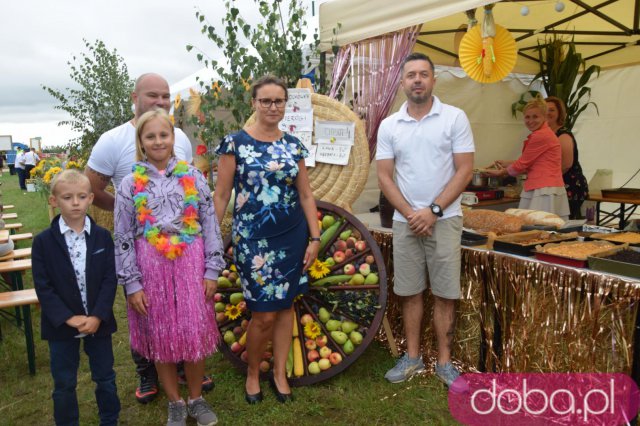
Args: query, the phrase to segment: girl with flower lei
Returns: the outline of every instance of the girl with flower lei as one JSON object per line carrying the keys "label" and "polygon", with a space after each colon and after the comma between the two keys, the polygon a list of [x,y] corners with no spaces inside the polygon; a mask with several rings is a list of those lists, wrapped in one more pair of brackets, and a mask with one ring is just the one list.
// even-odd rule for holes
{"label": "girl with flower lei", "polygon": [[[220,338],[216,323],[212,297],[216,291],[218,274],[224,267],[222,240],[209,188],[203,175],[197,169],[174,157],[174,128],[166,112],[160,109],[145,113],[138,119],[136,133],[136,162],[132,173],[124,178],[117,192],[114,216],[117,272],[119,283],[126,287],[131,348],[154,362],[169,402],[171,416],[177,411],[192,414],[192,406],[208,404],[201,399],[201,381],[204,374],[204,359],[214,352]],[[179,393],[176,362],[184,361],[189,393],[189,406],[185,404]]]}

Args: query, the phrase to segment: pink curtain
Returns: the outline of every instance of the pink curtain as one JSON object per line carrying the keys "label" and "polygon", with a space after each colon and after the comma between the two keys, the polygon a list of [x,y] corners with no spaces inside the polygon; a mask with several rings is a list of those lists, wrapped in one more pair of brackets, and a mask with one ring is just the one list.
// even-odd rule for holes
{"label": "pink curtain", "polygon": [[342,47],[336,56],[332,76],[332,83],[329,96],[335,98],[341,97],[342,102],[349,105],[365,121],[370,150],[370,161],[375,157],[378,129],[381,122],[388,114],[399,86],[401,64],[404,59],[413,49],[421,26],[412,26],[397,32],[387,34],[376,38],[364,40]]}

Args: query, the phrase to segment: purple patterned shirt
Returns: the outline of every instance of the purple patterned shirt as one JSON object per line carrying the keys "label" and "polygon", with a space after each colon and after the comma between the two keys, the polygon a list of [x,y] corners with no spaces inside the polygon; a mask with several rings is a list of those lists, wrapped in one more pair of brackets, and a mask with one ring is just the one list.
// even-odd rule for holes
{"label": "purple patterned shirt", "polygon": [[[116,265],[119,285],[124,285],[127,295],[129,295],[142,290],[141,273],[137,265],[134,241],[143,235],[143,227],[137,220],[133,199],[134,181],[133,174],[129,174],[123,180],[116,194],[114,217],[114,234]],[[182,226],[184,191],[176,176],[172,174],[178,160],[173,157],[162,175],[154,166],[146,162],[137,164],[144,164],[148,169],[149,182],[147,186],[148,198],[147,207],[151,209],[156,220],[155,225],[169,234],[178,234]],[[220,271],[225,267],[220,229],[216,216],[210,190],[202,173],[193,167],[189,166],[195,177],[195,183],[199,196],[198,208],[200,229],[205,249],[205,279],[217,280]]]}

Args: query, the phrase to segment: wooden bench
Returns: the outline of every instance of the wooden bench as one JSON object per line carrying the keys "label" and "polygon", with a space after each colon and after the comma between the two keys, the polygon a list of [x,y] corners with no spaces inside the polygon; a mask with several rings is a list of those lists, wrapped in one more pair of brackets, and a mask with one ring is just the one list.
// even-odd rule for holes
{"label": "wooden bench", "polygon": [[13,219],[17,219],[18,217],[17,213],[5,213],[1,215],[1,218],[4,220]]}
{"label": "wooden bench", "polygon": [[[31,375],[35,375],[35,349],[34,345],[30,306],[39,303],[36,293],[34,289],[29,289],[6,292],[0,292],[0,309],[0,313],[9,316],[13,315],[1,309],[13,308],[22,309],[22,316],[24,320],[24,327],[20,327],[24,332],[25,336],[29,371]],[[0,332],[0,339],[3,337]]]}
{"label": "wooden bench", "polygon": [[23,258],[31,256],[31,247],[27,247],[29,248],[16,249],[5,255],[1,257],[0,258],[0,262],[10,260]]}
{"label": "wooden bench", "polygon": [[9,230],[11,234],[15,234],[16,230],[18,230],[23,227],[22,223],[5,223],[4,229],[5,229]]}
{"label": "wooden bench", "polygon": [[31,233],[23,233],[21,234],[16,234],[10,235],[10,239],[15,242],[32,239],[33,238],[33,234]]}
{"label": "wooden bench", "polygon": [[2,206],[3,210],[11,209],[15,208],[15,206],[10,204],[7,204]]}
{"label": "wooden bench", "polygon": [[[0,274],[8,276],[10,281],[9,283],[4,282],[6,288],[12,291],[18,291],[24,289],[22,277],[22,273],[31,269],[31,258],[25,259],[17,259],[0,262]],[[17,307],[15,316],[16,320],[16,325],[20,328],[21,322],[20,310]]]}

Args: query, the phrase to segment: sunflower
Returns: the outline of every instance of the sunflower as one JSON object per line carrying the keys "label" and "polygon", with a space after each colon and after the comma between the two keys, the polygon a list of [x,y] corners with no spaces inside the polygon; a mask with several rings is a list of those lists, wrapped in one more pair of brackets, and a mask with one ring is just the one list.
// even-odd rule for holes
{"label": "sunflower", "polygon": [[63,170],[59,167],[52,167],[52,168],[48,170],[45,174],[43,178],[43,181],[47,184],[49,184],[55,175],[56,175]]}
{"label": "sunflower", "polygon": [[314,339],[320,335],[321,333],[321,329],[318,323],[314,321],[309,321],[304,327],[304,335],[310,339]]}
{"label": "sunflower", "polygon": [[318,279],[322,278],[330,273],[330,269],[327,264],[316,259],[309,269],[310,276],[314,279]]}
{"label": "sunflower", "polygon": [[225,309],[225,316],[231,320],[234,320],[238,318],[242,313],[242,311],[238,305],[233,305],[229,304],[231,305],[227,305]]}

